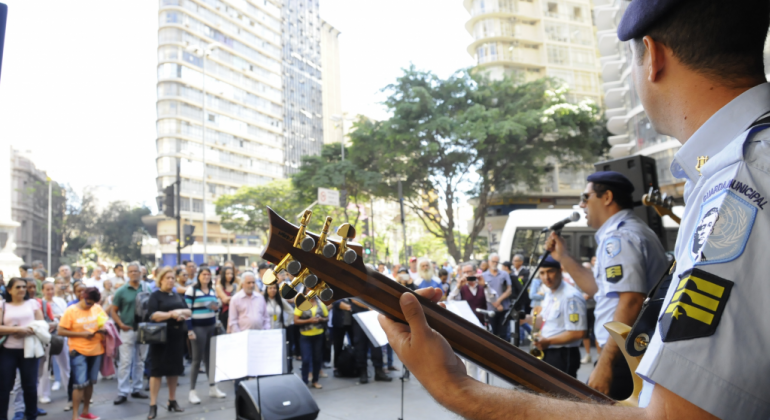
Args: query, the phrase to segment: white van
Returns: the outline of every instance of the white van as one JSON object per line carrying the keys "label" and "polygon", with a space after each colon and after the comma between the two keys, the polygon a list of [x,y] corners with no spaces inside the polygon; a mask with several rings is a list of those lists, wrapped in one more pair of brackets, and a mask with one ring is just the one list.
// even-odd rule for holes
{"label": "white van", "polygon": [[[525,264],[532,253],[535,241],[539,239],[535,257],[538,258],[544,251],[544,243],[548,233],[541,234],[542,229],[568,217],[576,210],[582,216],[579,220],[566,225],[562,230],[562,234],[570,254],[584,262],[589,261],[595,254],[597,245],[594,237],[596,230],[587,226],[585,216],[582,209],[523,209],[510,212],[500,240],[498,251],[501,261],[511,261],[517,253],[525,256]],[[666,216],[662,219],[667,238],[663,246],[668,251],[673,252],[679,227],[679,225]],[[683,214],[684,208],[680,206],[673,209],[674,213],[679,215]]]}

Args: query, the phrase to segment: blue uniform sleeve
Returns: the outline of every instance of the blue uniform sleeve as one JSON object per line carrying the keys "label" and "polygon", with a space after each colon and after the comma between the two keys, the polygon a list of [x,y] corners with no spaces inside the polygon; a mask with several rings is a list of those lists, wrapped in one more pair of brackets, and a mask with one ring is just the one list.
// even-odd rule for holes
{"label": "blue uniform sleeve", "polygon": [[598,254],[602,260],[602,272],[598,273],[605,282],[604,292],[606,297],[617,298],[619,293],[628,292],[635,292],[645,294],[649,291],[648,287],[644,253],[640,239],[627,232],[618,231],[608,236],[600,246]]}
{"label": "blue uniform sleeve", "polygon": [[562,306],[561,310],[566,331],[583,331],[587,330],[587,322],[585,301],[582,296],[576,295],[561,303]]}

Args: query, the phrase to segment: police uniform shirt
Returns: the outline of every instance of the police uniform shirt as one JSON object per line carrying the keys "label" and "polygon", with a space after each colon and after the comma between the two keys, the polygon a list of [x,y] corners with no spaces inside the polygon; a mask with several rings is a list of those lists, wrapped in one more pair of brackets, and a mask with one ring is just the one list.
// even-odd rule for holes
{"label": "police uniform shirt", "polygon": [[[560,286],[554,291],[548,289],[543,300],[542,315],[544,323],[541,330],[542,337],[548,338],[560,334],[565,331],[583,331],[587,330],[585,301],[580,292],[574,287],[562,281]],[[582,341],[582,337],[573,342],[561,345],[554,345],[548,348],[579,347]]]}
{"label": "police uniform shirt", "polygon": [[[770,84],[762,84],[745,92],[722,108],[697,130],[677,153],[671,168],[673,175],[686,181],[685,196],[686,206],[676,245],[676,269],[659,317],[656,331],[637,371],[646,382],[639,404],[646,407],[655,384],[659,384],[695,405],[722,419],[770,419],[770,335],[766,323],[770,293],[770,234],[770,130],[763,126],[747,131],[753,122],[770,111]],[[709,156],[708,162],[697,171],[696,164],[699,156]]]}
{"label": "police uniform shirt", "polygon": [[595,237],[597,245],[597,261],[594,271],[598,291],[594,297],[596,303],[594,312],[595,316],[594,333],[600,346],[604,346],[609,337],[609,333],[602,325],[613,321],[619,300],[619,293],[632,292],[647,294],[660,278],[668,266],[664,249],[654,232],[629,209],[625,209],[611,216],[596,233]]}

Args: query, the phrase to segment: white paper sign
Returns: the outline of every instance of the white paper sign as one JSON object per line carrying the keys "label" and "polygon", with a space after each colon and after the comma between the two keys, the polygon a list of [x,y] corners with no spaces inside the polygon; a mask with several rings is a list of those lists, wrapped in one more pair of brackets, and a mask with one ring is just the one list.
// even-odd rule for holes
{"label": "white paper sign", "polygon": [[232,334],[222,335],[216,337],[214,377],[214,381],[218,382],[242,378],[282,374],[286,365],[284,329],[272,329],[270,330],[250,330]]}
{"label": "white paper sign", "polygon": [[472,310],[467,301],[459,301],[449,300],[445,302],[448,310],[468,321],[471,322],[480,327],[483,328],[477,317]]}
{"label": "white paper sign", "polygon": [[318,188],[318,204],[323,205],[340,206],[340,198],[339,191],[335,190],[328,189],[322,188]]}
{"label": "white paper sign", "polygon": [[378,320],[379,313],[375,311],[368,311],[366,312],[361,312],[353,315],[356,320],[362,328],[373,345],[379,347],[383,346],[388,343],[387,337]]}

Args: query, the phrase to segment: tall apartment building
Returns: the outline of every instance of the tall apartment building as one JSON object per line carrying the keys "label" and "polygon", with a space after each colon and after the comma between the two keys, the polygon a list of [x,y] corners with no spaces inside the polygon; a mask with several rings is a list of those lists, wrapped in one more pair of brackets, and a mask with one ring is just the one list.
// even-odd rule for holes
{"label": "tall apartment building", "polygon": [[465,25],[474,40],[468,47],[469,54],[475,58],[479,67],[485,69],[492,78],[501,78],[505,75],[519,77],[525,82],[548,76],[560,78],[570,86],[571,100],[576,102],[585,99],[591,99],[597,103],[602,103],[595,40],[591,16],[591,0],[464,0],[464,5],[472,17]]}
{"label": "tall apartment building", "polygon": [[654,158],[656,162],[659,184],[666,193],[682,196],[683,183],[673,178],[669,170],[674,155],[681,145],[676,139],[656,133],[643,109],[633,83],[630,65],[633,59],[629,44],[620,42],[617,36],[617,27],[629,1],[621,0],[594,0],[594,15],[597,28],[597,44],[601,56],[602,82],[608,129],[612,135],[608,140],[611,146],[609,153],[612,158],[619,158],[635,154],[640,154]]}
{"label": "tall apartment building", "polygon": [[320,153],[323,141],[321,42],[322,21],[319,14],[319,0],[284,0],[282,10],[284,38],[282,55],[283,65],[283,87],[285,99],[283,113],[285,125],[285,172],[287,176],[296,172],[301,163],[301,156]]}
{"label": "tall apartment building", "polygon": [[[195,226],[195,245],[184,249],[184,257],[203,262],[203,200],[205,196],[208,233],[207,252],[213,262],[229,257],[242,264],[248,256],[256,257],[261,250],[253,237],[243,237],[226,232],[218,225],[213,202],[219,195],[234,193],[241,185],[255,185],[284,177],[290,154],[284,133],[284,86],[282,72],[285,51],[281,41],[285,23],[280,0],[160,0],[159,19],[157,106],[157,186],[159,191],[174,182],[177,162],[181,160],[181,218]],[[175,263],[176,221],[158,217],[156,223],[163,264]],[[210,46],[217,46],[204,62],[201,51]],[[205,115],[203,110],[204,68],[205,72]],[[205,162],[203,135],[205,120]],[[205,164],[206,190],[203,184]],[[293,128],[295,120],[285,125]]]}

